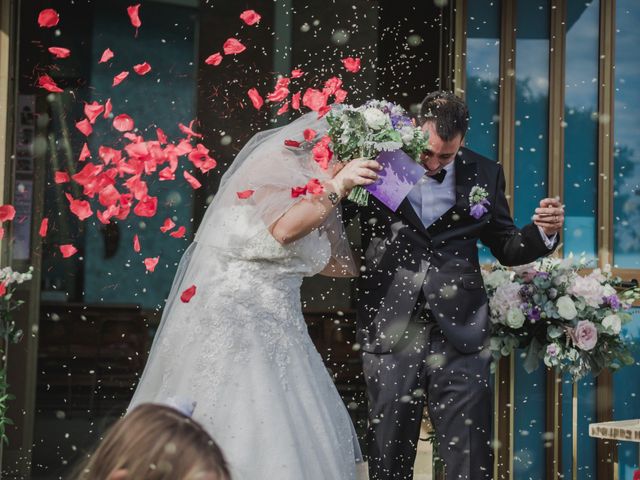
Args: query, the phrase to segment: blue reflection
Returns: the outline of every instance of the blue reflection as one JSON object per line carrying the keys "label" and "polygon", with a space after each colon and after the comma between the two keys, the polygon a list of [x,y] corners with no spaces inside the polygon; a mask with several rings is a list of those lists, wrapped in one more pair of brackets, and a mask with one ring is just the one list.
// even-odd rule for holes
{"label": "blue reflection", "polygon": [[598,125],[597,121],[598,101],[599,12],[600,4],[599,0],[593,0],[586,5],[572,1],[568,5],[568,18],[577,19],[567,26],[566,46],[565,91],[565,131],[564,200],[566,207],[564,246],[565,254],[572,253],[579,255],[583,253],[591,260],[597,256],[596,237],[598,158]]}
{"label": "blue reflection", "polygon": [[638,53],[640,42],[640,32],[638,28],[640,21],[640,11],[637,0],[620,0],[616,3],[615,78],[614,169],[614,263],[621,268],[640,268],[640,138],[638,134],[640,95],[640,59]]}

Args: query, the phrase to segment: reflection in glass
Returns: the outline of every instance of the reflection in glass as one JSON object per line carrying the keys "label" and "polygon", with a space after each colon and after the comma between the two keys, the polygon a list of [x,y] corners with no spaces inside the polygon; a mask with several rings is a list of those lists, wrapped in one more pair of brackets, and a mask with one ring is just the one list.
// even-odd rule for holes
{"label": "reflection in glass", "polygon": [[586,254],[587,258],[596,258],[597,174],[598,138],[598,125],[596,116],[598,109],[598,63],[599,41],[599,0],[594,0],[586,3],[571,2],[567,3],[569,21],[567,25],[565,81],[565,145],[564,198],[566,211],[564,235],[564,253]]}
{"label": "reflection in glass", "polygon": [[[514,219],[518,225],[528,224],[538,203],[547,193],[548,127],[550,7],[547,1],[530,0],[518,2],[516,10],[517,33],[516,40],[516,69],[515,73],[516,87],[515,125]],[[544,443],[545,421],[545,397],[546,373],[542,368],[528,375],[522,365],[522,358],[516,357],[514,393],[515,398],[514,441],[514,473],[516,478],[545,478],[545,450]]]}
{"label": "reflection in glass", "polygon": [[635,0],[621,0],[616,3],[615,76],[614,171],[614,263],[621,268],[640,268],[640,138],[638,134],[640,95],[638,80],[640,76],[640,64],[638,57],[640,11]]}
{"label": "reflection in glass", "polygon": [[[499,83],[500,15],[501,9],[499,0],[481,0],[468,3],[467,8],[466,79],[465,98],[470,111],[470,123],[464,144],[474,151],[493,160],[497,160],[499,101],[499,94],[498,89]],[[487,248],[479,244],[479,258],[482,263],[496,261]]]}

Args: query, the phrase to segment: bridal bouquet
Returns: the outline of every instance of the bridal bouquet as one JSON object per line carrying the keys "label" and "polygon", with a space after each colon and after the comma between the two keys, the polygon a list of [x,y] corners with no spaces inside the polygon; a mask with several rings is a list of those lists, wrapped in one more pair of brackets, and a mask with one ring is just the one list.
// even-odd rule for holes
{"label": "bridal bouquet", "polygon": [[640,289],[632,288],[624,290],[620,288],[620,280],[612,277],[609,268],[603,270],[595,269],[587,274],[582,271],[585,266],[584,260],[577,262],[572,258],[562,259],[544,259],[527,266],[508,269],[495,264],[490,271],[483,273],[488,294],[492,330],[490,347],[495,358],[510,355],[517,347],[525,350],[524,368],[530,373],[538,367],[541,361],[548,367],[556,367],[562,372],[568,373],[575,382],[590,372],[596,375],[606,367],[614,370],[634,362],[628,346],[621,336],[621,326],[632,317],[627,310],[640,296]]}
{"label": "bridal bouquet", "polygon": [[[327,115],[327,121],[329,125],[328,136],[331,142],[333,152],[341,162],[345,163],[359,157],[374,158],[383,151],[392,151],[401,150],[418,163],[420,159],[420,154],[428,148],[428,136],[419,128],[415,126],[403,108],[390,102],[377,100],[371,100],[359,107],[355,107],[348,105],[335,105]],[[363,187],[356,187],[350,192],[349,200],[353,201],[359,205],[366,205],[368,200],[368,193]],[[328,148],[328,144],[323,147]]]}

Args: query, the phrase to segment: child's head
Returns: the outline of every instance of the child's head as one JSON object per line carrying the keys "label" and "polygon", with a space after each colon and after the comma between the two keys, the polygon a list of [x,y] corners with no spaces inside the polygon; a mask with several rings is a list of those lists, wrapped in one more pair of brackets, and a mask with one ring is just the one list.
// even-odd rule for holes
{"label": "child's head", "polygon": [[102,442],[74,478],[80,480],[230,480],[230,474],[224,457],[220,449],[204,429],[195,421],[172,408],[155,404],[144,404],[135,408],[110,429]]}

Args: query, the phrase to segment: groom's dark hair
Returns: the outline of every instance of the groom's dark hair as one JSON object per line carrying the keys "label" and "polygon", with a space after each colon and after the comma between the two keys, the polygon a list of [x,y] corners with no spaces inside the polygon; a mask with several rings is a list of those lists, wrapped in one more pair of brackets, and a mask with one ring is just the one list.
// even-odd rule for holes
{"label": "groom's dark hair", "polygon": [[450,141],[459,133],[463,139],[468,128],[469,114],[468,109],[464,101],[451,92],[443,91],[436,91],[428,94],[422,102],[418,116],[418,122],[421,126],[425,123],[431,121],[435,122],[436,132],[444,141]]}

